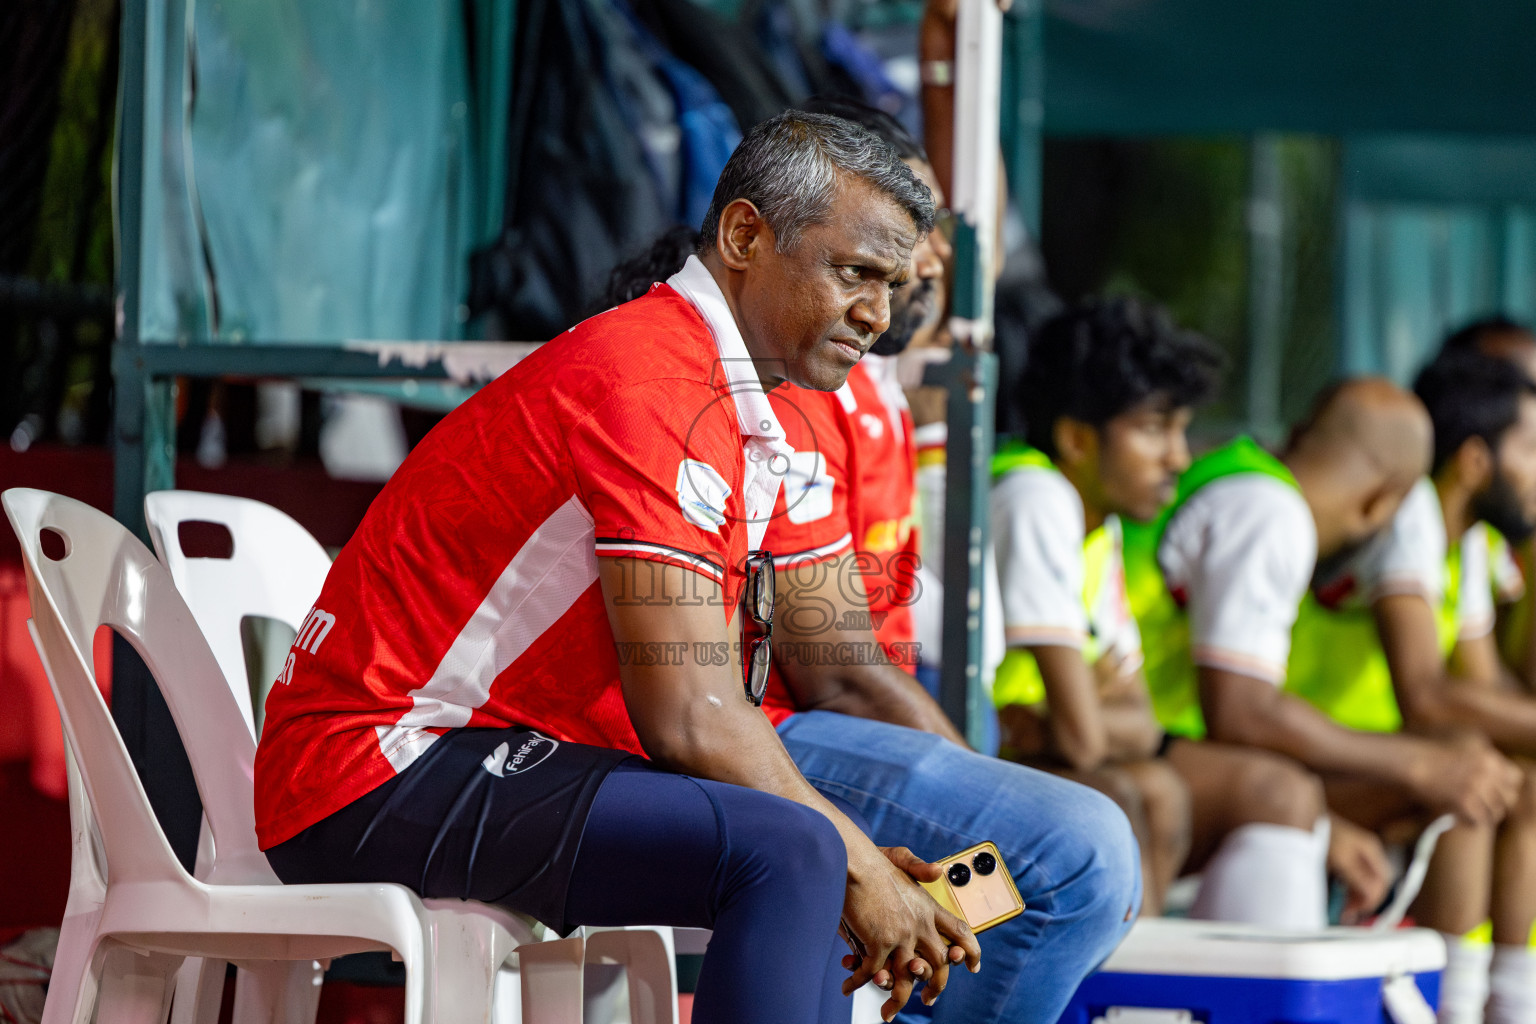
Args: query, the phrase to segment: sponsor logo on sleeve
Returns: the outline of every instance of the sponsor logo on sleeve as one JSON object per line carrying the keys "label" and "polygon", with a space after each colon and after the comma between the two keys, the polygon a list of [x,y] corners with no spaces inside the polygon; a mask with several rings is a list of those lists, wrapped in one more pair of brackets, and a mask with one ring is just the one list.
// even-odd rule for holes
{"label": "sponsor logo on sleeve", "polygon": [[722,476],[708,463],[686,457],[680,463],[677,475],[676,489],[679,506],[685,519],[690,523],[712,533],[719,533],[720,528],[726,521],[725,506],[732,489]]}

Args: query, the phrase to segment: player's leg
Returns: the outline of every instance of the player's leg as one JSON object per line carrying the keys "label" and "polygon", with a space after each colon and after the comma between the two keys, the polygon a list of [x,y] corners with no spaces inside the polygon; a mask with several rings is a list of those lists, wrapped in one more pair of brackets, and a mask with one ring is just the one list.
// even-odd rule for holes
{"label": "player's leg", "polygon": [[1316,777],[1291,760],[1267,752],[1225,744],[1179,740],[1170,747],[1165,758],[1189,787],[1192,815],[1190,870],[1203,870],[1201,889],[1191,913],[1195,916],[1301,930],[1317,929],[1326,925],[1326,864],[1328,840],[1323,789]]}
{"label": "player's leg", "polygon": [[[1447,947],[1447,963],[1442,975],[1439,1020],[1444,1024],[1481,1024],[1489,986],[1490,945],[1466,940],[1465,936],[1487,917],[1494,830],[1462,825],[1440,837],[1422,890],[1410,911],[1417,924],[1442,931]],[[1363,779],[1326,778],[1325,782],[1329,806],[1348,819],[1397,841],[1410,842],[1428,822],[1429,815],[1401,788]]]}
{"label": "player's leg", "polygon": [[1536,953],[1529,944],[1536,918],[1536,763],[1522,759],[1518,762],[1526,775],[1520,798],[1498,830],[1494,851],[1491,903],[1493,949],[1487,1017],[1488,1024],[1512,1024],[1536,1020]]}
{"label": "player's leg", "polygon": [[949,987],[932,1011],[913,999],[899,1019],[973,1023],[980,1021],[1055,1021],[1081,979],[1117,946],[1134,917],[1141,890],[1138,850],[1124,815],[1108,798],[1067,780],[974,753],[929,733],[830,712],[795,714],[780,727],[780,736],[809,781],[827,794],[843,797],[862,813],[877,844],[906,846],[932,860],[987,840],[996,843],[1027,906],[1026,912],[980,935],[983,964],[979,975],[951,974]]}
{"label": "player's leg", "polygon": [[1142,848],[1144,869],[1150,880],[1148,891],[1156,894],[1155,911],[1150,898],[1144,898],[1144,914],[1151,915],[1161,912],[1168,889],[1181,873],[1190,851],[1193,810],[1193,803],[1188,784],[1165,759],[1129,762],[1117,767],[1131,779],[1141,801],[1146,835]]}

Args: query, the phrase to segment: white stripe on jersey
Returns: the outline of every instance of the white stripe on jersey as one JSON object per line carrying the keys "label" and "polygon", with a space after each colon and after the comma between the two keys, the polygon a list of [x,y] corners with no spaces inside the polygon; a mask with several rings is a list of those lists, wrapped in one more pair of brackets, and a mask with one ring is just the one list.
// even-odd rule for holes
{"label": "white stripe on jersey", "polygon": [[724,574],[720,566],[702,555],[663,545],[633,540],[623,541],[607,539],[595,543],[597,554],[622,557],[627,554],[660,554],[684,563],[723,586]]}
{"label": "white stripe on jersey", "polygon": [[436,738],[427,728],[459,728],[468,724],[473,710],[488,701],[493,681],[547,630],[555,624],[598,577],[593,519],[574,495],[550,515],[517,551],[449,648],[428,682],[410,694],[416,704],[391,727],[377,727],[381,751],[398,773],[413,762]]}

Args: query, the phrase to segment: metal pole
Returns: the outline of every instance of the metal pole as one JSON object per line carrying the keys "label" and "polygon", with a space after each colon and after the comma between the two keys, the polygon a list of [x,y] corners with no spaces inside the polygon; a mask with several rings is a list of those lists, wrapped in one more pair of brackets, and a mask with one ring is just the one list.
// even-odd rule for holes
{"label": "metal pole", "polygon": [[1247,415],[1249,430],[1262,441],[1273,442],[1281,441],[1281,379],[1285,329],[1287,318],[1284,215],[1284,183],[1279,138],[1268,134],[1255,137],[1250,144],[1250,191],[1248,207],[1250,304]]}
{"label": "metal pole", "polygon": [[997,229],[1002,19],[994,0],[961,0],[957,30],[954,156],[951,204],[960,221],[955,242],[955,285],[950,325],[955,350],[949,368],[948,440],[945,525],[945,578],[940,704],[974,747],[983,739],[982,636],[984,558],[987,551],[989,466],[992,450],[992,405],[996,382],[996,358],[991,352],[994,269]]}
{"label": "metal pole", "polygon": [[[158,84],[147,80],[158,64],[149,59],[155,25],[150,15],[151,0],[123,0],[117,144],[114,163],[116,228],[116,338],[113,351],[114,397],[114,516],[147,542],[142,499],[149,489],[170,486],[174,455],[171,380],[148,376],[137,357],[141,344],[144,188],[146,181],[145,119],[151,115],[150,95],[158,96]],[[190,766],[170,712],[150,672],[129,644],[120,637],[114,637],[112,714],[162,829],[185,868],[193,870],[202,811]]]}

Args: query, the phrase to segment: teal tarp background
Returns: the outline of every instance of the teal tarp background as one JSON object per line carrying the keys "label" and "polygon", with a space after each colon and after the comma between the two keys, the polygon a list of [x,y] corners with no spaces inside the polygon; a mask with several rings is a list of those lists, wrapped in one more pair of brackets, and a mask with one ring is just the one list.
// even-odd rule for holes
{"label": "teal tarp background", "polygon": [[1348,139],[1344,148],[1341,246],[1343,370],[1354,373],[1381,372],[1406,383],[1447,331],[1475,318],[1496,312],[1536,322],[1536,139],[1514,137],[1387,136]]}
{"label": "teal tarp background", "polygon": [[163,84],[147,126],[142,337],[149,342],[191,337],[328,342],[357,338],[430,339],[460,337],[468,252],[492,236],[499,222],[513,0],[487,0],[469,9],[475,25],[465,26],[465,4],[418,4],[407,0],[150,0],[149,17],[159,45],[148,55]]}

